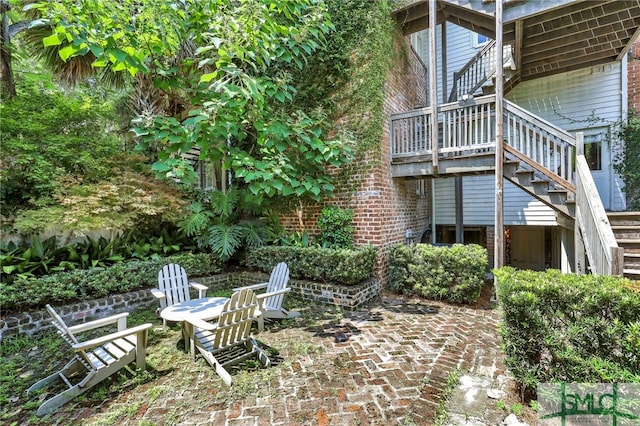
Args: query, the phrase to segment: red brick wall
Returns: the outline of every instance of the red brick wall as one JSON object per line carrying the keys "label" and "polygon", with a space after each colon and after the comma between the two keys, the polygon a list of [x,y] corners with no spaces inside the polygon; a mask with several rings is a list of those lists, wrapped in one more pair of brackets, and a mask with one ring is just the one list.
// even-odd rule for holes
{"label": "red brick wall", "polygon": [[628,68],[628,98],[629,110],[635,110],[640,112],[640,39],[638,39],[631,48],[629,53]]}
{"label": "red brick wall", "polygon": [[[354,209],[355,213],[354,225],[356,246],[369,244],[379,247],[379,251],[376,274],[385,287],[389,282],[389,273],[386,258],[386,249],[392,244],[404,242],[407,229],[411,229],[414,234],[414,241],[419,241],[420,235],[428,227],[428,196],[416,194],[416,182],[391,178],[389,127],[388,117],[392,114],[409,110],[425,101],[418,95],[424,91],[424,81],[419,81],[415,59],[409,46],[409,39],[399,36],[395,45],[397,52],[396,57],[406,56],[408,60],[400,60],[392,66],[386,86],[386,98],[384,104],[385,121],[380,151],[370,152],[367,157],[355,160],[375,165],[363,176],[359,176],[360,185],[355,192],[330,200],[326,203],[304,207],[301,215],[306,231],[312,234],[317,233],[316,221],[319,213],[325,204],[331,204]],[[300,230],[298,217],[290,216],[282,219],[282,223],[290,230]]]}

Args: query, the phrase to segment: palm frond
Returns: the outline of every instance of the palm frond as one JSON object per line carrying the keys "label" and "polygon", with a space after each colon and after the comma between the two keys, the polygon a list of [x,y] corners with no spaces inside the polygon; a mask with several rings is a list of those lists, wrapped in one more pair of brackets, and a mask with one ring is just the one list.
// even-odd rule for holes
{"label": "palm frond", "polygon": [[256,216],[260,216],[264,210],[264,197],[260,194],[257,195],[252,193],[251,191],[244,191],[240,207],[243,212],[249,213]]}
{"label": "palm frond", "polygon": [[99,80],[103,83],[109,87],[116,89],[122,89],[126,87],[128,83],[130,83],[133,81],[129,73],[121,72],[116,72],[112,71],[110,67],[103,67],[99,73]]}
{"label": "palm frond", "polygon": [[241,245],[245,231],[243,227],[239,225],[218,224],[210,228],[208,236],[208,244],[214,254],[218,255],[223,260],[229,259]]}
{"label": "palm frond", "polygon": [[248,220],[246,221],[242,221],[241,224],[245,230],[244,240],[245,240],[247,246],[252,247],[257,247],[261,246],[265,244],[268,237],[268,233],[264,223],[259,220]]}
{"label": "palm frond", "polygon": [[207,210],[199,203],[193,203],[190,208],[191,214],[186,218],[178,223],[179,228],[189,236],[193,236],[201,233],[207,229],[210,223],[210,220],[212,216],[211,212]]}
{"label": "palm frond", "polygon": [[212,211],[216,214],[221,216],[223,220],[229,218],[233,214],[236,207],[238,203],[240,196],[240,191],[232,188],[225,193],[221,191],[215,191],[211,193],[211,205]]}
{"label": "palm frond", "polygon": [[73,57],[66,61],[62,60],[58,53],[60,49],[70,44],[65,40],[61,45],[45,47],[42,42],[43,38],[51,35],[51,28],[47,25],[38,25],[30,28],[22,32],[20,37],[23,42],[26,49],[35,57],[41,60],[59,79],[62,84],[69,86],[73,86],[79,82],[97,74],[96,68],[91,65],[95,60],[95,56],[90,52],[84,55]]}

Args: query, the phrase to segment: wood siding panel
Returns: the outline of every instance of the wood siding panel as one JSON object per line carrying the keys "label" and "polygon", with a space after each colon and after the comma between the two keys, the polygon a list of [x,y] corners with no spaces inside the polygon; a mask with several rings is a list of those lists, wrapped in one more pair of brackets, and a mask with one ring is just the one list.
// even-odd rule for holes
{"label": "wood siding panel", "polygon": [[[546,120],[566,130],[571,131],[588,127],[600,127],[608,122],[612,123],[620,119],[622,113],[620,92],[621,84],[620,63],[613,63],[594,67],[524,82],[520,84],[509,93],[506,98]],[[604,120],[598,123],[590,121],[594,116]]]}
{"label": "wood siding panel", "polygon": [[[504,190],[504,225],[557,226],[555,212],[541,202],[536,200],[525,192],[508,181],[505,181]],[[483,175],[481,176],[467,176],[463,178],[463,199],[464,221],[465,225],[471,225],[494,226],[494,175]],[[436,216],[435,220],[436,224],[455,224],[455,212],[454,179],[450,178],[435,179],[435,189],[436,199],[435,204]]]}

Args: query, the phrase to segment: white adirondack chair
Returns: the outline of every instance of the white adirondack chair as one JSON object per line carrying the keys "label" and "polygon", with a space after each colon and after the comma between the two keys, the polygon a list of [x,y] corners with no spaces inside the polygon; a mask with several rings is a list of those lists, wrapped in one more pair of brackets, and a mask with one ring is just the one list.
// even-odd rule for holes
{"label": "white adirondack chair", "polygon": [[[161,310],[174,304],[190,300],[190,286],[197,290],[200,298],[205,298],[208,287],[195,282],[189,282],[187,274],[184,268],[177,264],[172,263],[164,266],[158,275],[158,289],[151,289],[152,294],[159,300]],[[163,325],[166,329],[166,320],[163,319]]]}
{"label": "white adirondack chair", "polygon": [[[67,402],[86,391],[127,365],[135,361],[137,369],[145,369],[145,350],[147,343],[147,333],[152,324],[149,323],[126,329],[126,319],[128,312],[69,327],[64,322],[54,309],[49,305],[45,305],[52,318],[52,322],[58,330],[58,334],[71,346],[75,353],[74,358],[59,371],[39,381],[30,387],[26,392],[29,393],[59,381],[67,384],[67,389],[43,402],[37,410],[37,415],[42,416],[55,410]],[[82,332],[116,323],[118,331],[82,342],[78,340],[74,333]]]}
{"label": "white adirondack chair", "polygon": [[186,320],[193,328],[193,333],[191,339],[191,352],[195,359],[195,347],[229,387],[233,381],[230,374],[226,369],[227,366],[233,365],[252,357],[257,357],[262,364],[268,367],[271,363],[267,353],[262,350],[251,335],[252,322],[260,316],[256,296],[252,290],[244,289],[232,294],[231,298],[227,301],[217,322],[212,323],[193,317],[187,316]]}
{"label": "white adirondack chair", "polygon": [[234,289],[234,291],[242,289],[260,290],[265,288],[265,292],[257,295],[260,310],[262,314],[258,320],[258,331],[264,330],[264,318],[275,319],[285,319],[298,317],[300,313],[296,311],[287,311],[283,306],[284,294],[290,291],[291,287],[287,287],[289,279],[289,268],[285,262],[281,262],[275,266],[271,273],[269,282],[261,283]]}

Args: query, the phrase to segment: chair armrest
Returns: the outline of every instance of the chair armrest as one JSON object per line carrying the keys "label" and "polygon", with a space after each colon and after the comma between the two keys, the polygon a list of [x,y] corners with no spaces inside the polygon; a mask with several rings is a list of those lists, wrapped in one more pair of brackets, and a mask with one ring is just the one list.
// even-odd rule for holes
{"label": "chair armrest", "polygon": [[120,331],[126,329],[126,317],[130,314],[127,312],[118,314],[107,317],[68,327],[68,330],[73,333],[76,332],[81,332],[101,327],[115,323],[118,323],[118,330]]}
{"label": "chair armrest", "polygon": [[208,289],[208,287],[199,283],[195,282],[190,282],[189,285],[195,289],[197,289],[199,293],[199,298],[203,298],[206,297],[206,292]]}
{"label": "chair armrest", "polygon": [[84,351],[101,345],[115,340],[121,338],[144,331],[152,327],[152,323],[146,323],[141,325],[130,328],[103,336],[86,341],[71,345],[75,351]]}
{"label": "chair armrest", "polygon": [[243,289],[249,289],[253,290],[265,288],[268,286],[268,282],[263,282],[265,283],[260,283],[252,285],[242,287],[234,288],[233,291],[239,291]]}
{"label": "chair armrest", "polygon": [[156,288],[153,288],[149,291],[151,291],[152,295],[156,297],[158,299],[165,299],[166,297],[165,293],[160,290]]}
{"label": "chair armrest", "polygon": [[266,298],[289,292],[292,289],[289,287],[287,288],[275,291],[256,295],[257,300],[260,301]]}
{"label": "chair armrest", "polygon": [[187,322],[193,326],[195,328],[197,328],[210,331],[216,329],[218,325],[216,321],[215,323],[208,322],[199,318],[187,314],[185,317],[185,322]]}

